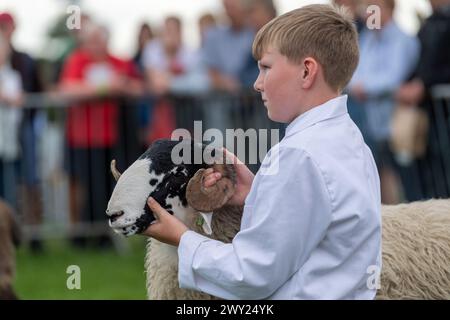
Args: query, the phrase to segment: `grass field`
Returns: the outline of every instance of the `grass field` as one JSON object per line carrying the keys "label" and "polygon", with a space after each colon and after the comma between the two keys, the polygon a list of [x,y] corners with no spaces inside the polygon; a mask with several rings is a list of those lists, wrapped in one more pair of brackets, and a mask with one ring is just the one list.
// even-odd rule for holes
{"label": "grass field", "polygon": [[[120,255],[113,249],[102,250],[88,249],[75,249],[64,240],[45,242],[45,251],[41,254],[32,254],[29,249],[24,246],[17,251],[17,271],[15,285],[15,289],[20,299],[119,299],[146,299],[144,266],[145,240],[137,237],[126,240],[130,247],[126,254]],[[81,273],[81,289],[68,290],[66,283],[71,274],[66,273],[67,267],[71,265],[76,265],[80,267]]]}

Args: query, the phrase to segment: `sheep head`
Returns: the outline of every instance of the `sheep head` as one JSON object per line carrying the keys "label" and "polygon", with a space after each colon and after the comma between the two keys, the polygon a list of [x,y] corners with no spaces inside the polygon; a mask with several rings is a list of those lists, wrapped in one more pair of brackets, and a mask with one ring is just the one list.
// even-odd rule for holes
{"label": "sheep head", "polygon": [[[117,182],[109,202],[106,212],[109,218],[109,223],[115,232],[128,236],[143,232],[155,219],[151,211],[146,204],[148,197],[152,196],[164,208],[170,213],[189,225],[191,221],[195,221],[196,215],[202,215],[206,223],[203,229],[206,233],[210,233],[211,214],[215,210],[224,206],[234,193],[235,181],[233,166],[224,164],[223,154],[213,149],[214,162],[209,164],[202,160],[198,163],[190,161],[179,164],[174,163],[171,157],[173,149],[181,143],[190,144],[190,159],[194,159],[194,153],[199,151],[203,152],[207,146],[189,141],[158,140],[152,144],[146,152],[125,171],[121,175],[116,168],[114,159],[111,164],[111,171]],[[204,188],[202,182],[205,170],[211,166],[222,173],[223,177],[216,185],[210,188]]]}

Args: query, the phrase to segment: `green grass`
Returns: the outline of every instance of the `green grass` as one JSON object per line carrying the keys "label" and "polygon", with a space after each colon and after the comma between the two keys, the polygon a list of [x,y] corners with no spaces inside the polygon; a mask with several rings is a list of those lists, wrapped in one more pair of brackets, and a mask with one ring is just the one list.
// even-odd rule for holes
{"label": "green grass", "polygon": [[[41,254],[33,254],[24,246],[17,251],[17,269],[14,288],[21,299],[137,299],[146,299],[144,266],[145,240],[137,237],[126,240],[131,248],[126,254],[120,255],[113,249],[102,250],[88,249],[76,249],[69,245],[65,240],[45,242],[45,251]],[[81,273],[81,289],[68,290],[66,283],[71,274],[66,273],[67,267],[71,265],[76,265],[80,267]]]}

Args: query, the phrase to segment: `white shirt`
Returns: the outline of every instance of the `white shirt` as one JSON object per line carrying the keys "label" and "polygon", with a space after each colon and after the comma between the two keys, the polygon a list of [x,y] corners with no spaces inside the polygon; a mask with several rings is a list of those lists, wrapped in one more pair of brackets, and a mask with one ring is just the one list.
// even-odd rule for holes
{"label": "white shirt", "polygon": [[178,250],[180,287],[198,290],[227,299],[373,299],[376,293],[374,277],[381,273],[381,207],[379,177],[371,152],[364,142],[360,132],[347,113],[346,96],[341,96],[300,115],[289,125],[282,141],[270,150],[255,178],[245,204],[240,231],[229,245],[189,231],[183,234]]}
{"label": "white shirt", "polygon": [[[21,151],[20,148],[19,133],[22,116],[22,110],[19,108],[14,106],[10,106],[0,101],[0,158],[9,161],[13,161],[19,156]],[[11,99],[16,99],[21,93],[22,89],[22,85],[19,73],[14,70],[8,65],[0,66],[0,91],[2,95]]]}

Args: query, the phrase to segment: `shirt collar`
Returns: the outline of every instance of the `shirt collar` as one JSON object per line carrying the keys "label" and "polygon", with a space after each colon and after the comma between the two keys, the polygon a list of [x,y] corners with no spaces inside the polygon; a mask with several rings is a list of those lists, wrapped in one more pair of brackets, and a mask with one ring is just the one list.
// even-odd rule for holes
{"label": "shirt collar", "polygon": [[348,113],[347,108],[347,95],[343,95],[336,98],[332,99],[328,101],[323,104],[313,108],[306,112],[300,115],[291,122],[286,129],[286,133],[285,136],[289,136],[295,133],[303,130],[319,122],[329,119],[341,116]]}

